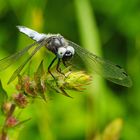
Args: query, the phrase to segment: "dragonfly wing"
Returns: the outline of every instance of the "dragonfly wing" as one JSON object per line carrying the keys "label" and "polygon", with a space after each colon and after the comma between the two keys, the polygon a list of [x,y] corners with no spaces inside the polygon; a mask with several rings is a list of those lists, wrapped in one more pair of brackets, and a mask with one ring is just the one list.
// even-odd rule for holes
{"label": "dragonfly wing", "polygon": [[20,51],[14,54],[4,58],[0,60],[0,71],[1,71],[7,68],[11,65],[17,60],[21,57],[31,48],[37,44],[37,42],[34,42],[34,43],[26,47]]}
{"label": "dragonfly wing", "polygon": [[14,72],[10,78],[8,82],[8,84],[12,82],[20,73],[21,71],[31,58],[36,54],[39,49],[40,51],[40,48],[45,44],[41,43],[40,45],[35,48],[29,56],[24,62],[24,63],[17,68]]}
{"label": "dragonfly wing", "polygon": [[[83,61],[84,62],[89,64],[90,68],[91,71],[95,71],[95,72],[108,80],[109,80],[117,84],[128,87],[132,86],[132,82],[130,77],[127,74],[123,68],[107,60],[102,59],[101,57],[97,56],[94,54],[90,52],[76,44],[70,41],[68,41],[68,44],[73,47],[74,47],[75,51],[77,54]],[[74,60],[73,60],[73,61],[77,62]]]}

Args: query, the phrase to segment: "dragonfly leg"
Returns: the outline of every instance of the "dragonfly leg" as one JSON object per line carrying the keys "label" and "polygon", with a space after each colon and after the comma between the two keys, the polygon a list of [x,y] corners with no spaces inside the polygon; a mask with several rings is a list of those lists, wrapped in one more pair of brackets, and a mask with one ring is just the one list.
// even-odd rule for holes
{"label": "dragonfly leg", "polygon": [[59,73],[65,76],[65,74],[61,71],[60,64],[61,61],[59,57],[56,69]]}
{"label": "dragonfly leg", "polygon": [[50,69],[53,64],[57,58],[58,57],[55,57],[50,64],[48,68],[48,71],[54,79],[55,80],[56,80],[55,76],[52,74]]}
{"label": "dragonfly leg", "polygon": [[63,65],[66,67],[67,67],[66,60],[65,62],[62,58]]}
{"label": "dragonfly leg", "polygon": [[[65,60],[62,59],[63,64],[67,69],[68,66]],[[70,68],[68,69],[71,71],[72,71]]]}

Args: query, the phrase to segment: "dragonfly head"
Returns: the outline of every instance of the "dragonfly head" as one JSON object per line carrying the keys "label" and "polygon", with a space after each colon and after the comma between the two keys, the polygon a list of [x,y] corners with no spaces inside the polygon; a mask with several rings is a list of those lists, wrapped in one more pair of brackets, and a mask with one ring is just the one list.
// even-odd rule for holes
{"label": "dragonfly head", "polygon": [[57,54],[58,58],[62,58],[64,61],[67,61],[71,59],[74,54],[75,51],[74,48],[70,46],[65,46],[67,47],[62,47],[58,48],[58,50]]}

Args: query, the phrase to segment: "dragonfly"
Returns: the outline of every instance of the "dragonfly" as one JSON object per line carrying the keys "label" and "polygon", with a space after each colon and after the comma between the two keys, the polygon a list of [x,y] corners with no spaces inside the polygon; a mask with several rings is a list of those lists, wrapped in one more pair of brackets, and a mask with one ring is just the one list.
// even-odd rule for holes
{"label": "dragonfly", "polygon": [[30,38],[34,40],[34,43],[11,55],[0,60],[0,71],[6,69],[10,66],[26,53],[32,48],[33,48],[33,50],[29,56],[26,59],[14,72],[10,78],[8,82],[8,84],[12,82],[21,72],[24,67],[41,48],[44,47],[46,48],[55,55],[54,59],[53,59],[48,67],[48,71],[52,76],[55,80],[55,78],[51,71],[51,67],[57,59],[57,64],[56,69],[59,73],[63,74],[60,68],[60,64],[63,63],[65,67],[69,67],[68,66],[69,63],[66,62],[71,62],[76,64],[77,60],[77,55],[82,61],[80,62],[85,62],[86,64],[87,62],[90,67],[91,72],[94,72],[108,80],[116,84],[127,87],[131,87],[132,85],[132,81],[130,77],[125,71],[123,68],[118,65],[113,63],[98,56],[82,47],[71,41],[66,39],[62,35],[58,34],[48,34],[40,33],[34,30],[24,26],[17,26],[18,30]]}

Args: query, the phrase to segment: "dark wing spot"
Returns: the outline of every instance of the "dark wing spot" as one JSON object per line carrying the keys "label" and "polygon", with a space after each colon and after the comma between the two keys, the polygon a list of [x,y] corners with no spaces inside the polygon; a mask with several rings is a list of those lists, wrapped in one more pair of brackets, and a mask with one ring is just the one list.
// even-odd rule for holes
{"label": "dark wing spot", "polygon": [[121,69],[122,69],[122,67],[118,65],[115,66],[117,67]]}
{"label": "dark wing spot", "polygon": [[124,72],[122,73],[126,76],[128,76],[128,74]]}
{"label": "dark wing spot", "polygon": [[[127,73],[123,71],[122,73],[126,76],[128,76],[128,74]],[[123,69],[121,66],[117,65],[115,66],[121,69]]]}

